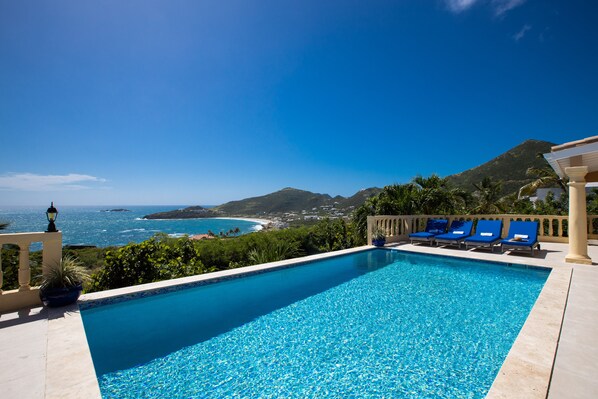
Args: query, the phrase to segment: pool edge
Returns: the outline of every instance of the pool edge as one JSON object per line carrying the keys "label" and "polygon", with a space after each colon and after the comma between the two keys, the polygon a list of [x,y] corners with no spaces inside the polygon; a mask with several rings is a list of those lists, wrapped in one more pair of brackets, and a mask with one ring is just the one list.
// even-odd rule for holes
{"label": "pool edge", "polygon": [[486,397],[490,399],[501,398],[533,398],[543,399],[547,397],[560,335],[573,268],[564,266],[553,268],[537,300],[505,360]]}
{"label": "pool edge", "polygon": [[[542,259],[532,258],[497,258],[492,254],[467,251],[459,251],[434,248],[433,254],[465,259],[487,261],[502,264],[518,264],[547,268],[552,270],[537,300],[513,345],[486,397],[491,398],[546,398],[559,337],[572,270],[572,267],[565,264],[555,264]],[[84,329],[79,306],[75,306],[57,317],[50,318],[48,337],[48,345],[46,387],[46,398],[84,398],[101,399],[101,395]],[[81,299],[81,303],[151,290],[184,285],[193,282],[232,277],[249,273],[273,270],[333,257],[370,250],[375,247],[364,246],[350,249],[283,261],[166,281],[84,295]],[[403,247],[394,245],[391,249],[408,252],[432,254],[423,248],[414,250],[411,245]],[[65,373],[64,363],[71,363],[67,369],[75,374]]]}
{"label": "pool edge", "polygon": [[264,264],[176,279],[158,282],[82,295],[77,304],[67,307],[56,309],[52,309],[48,324],[45,395],[45,399],[102,399],[100,389],[87,340],[83,323],[80,306],[89,301],[103,300],[108,298],[134,295],[148,291],[164,289],[182,286],[196,282],[226,279],[246,274],[251,274],[270,271],[320,260],[374,249],[373,245],[353,248]]}
{"label": "pool edge", "polygon": [[468,251],[433,247],[432,252],[429,247],[399,244],[392,247],[392,249],[406,252],[492,262],[492,263],[515,264],[552,269],[545,284],[512,346],[487,394],[485,399],[496,399],[501,398],[543,399],[547,397],[567,300],[573,269],[571,264],[550,261],[543,259],[526,256],[511,256],[490,252]]}

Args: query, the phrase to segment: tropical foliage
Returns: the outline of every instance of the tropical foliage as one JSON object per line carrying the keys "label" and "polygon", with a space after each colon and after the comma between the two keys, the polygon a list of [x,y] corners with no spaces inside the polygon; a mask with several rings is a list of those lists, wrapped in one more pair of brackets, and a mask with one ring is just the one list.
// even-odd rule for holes
{"label": "tropical foliage", "polygon": [[504,204],[500,202],[502,186],[502,181],[492,181],[490,177],[486,177],[479,183],[474,183],[473,185],[476,190],[473,194],[476,200],[476,205],[472,208],[473,213],[482,214],[492,214],[504,212]]}
{"label": "tropical foliage", "polygon": [[119,248],[106,250],[105,265],[92,275],[91,282],[87,288],[88,292],[122,287],[181,277],[286,259],[305,255],[354,247],[353,233],[348,223],[341,219],[324,219],[311,228],[297,228],[281,230],[258,232],[233,238],[215,238],[207,240],[194,241],[186,237],[173,238],[160,234],[151,239],[138,244],[130,244]]}
{"label": "tropical foliage", "polygon": [[[410,183],[399,185],[385,186],[380,193],[370,198],[360,207],[355,210],[352,220],[355,232],[355,241],[359,244],[365,244],[367,237],[367,217],[375,215],[420,215],[479,214],[501,214],[505,213],[520,214],[563,215],[568,213],[568,201],[566,189],[558,199],[550,192],[544,200],[530,201],[529,197],[521,197],[520,193],[528,193],[530,187],[541,187],[550,186],[567,187],[553,171],[552,175],[542,168],[530,168],[527,175],[538,178],[523,188],[521,192],[503,196],[503,182],[487,177],[478,182],[472,184],[474,190],[472,195],[462,189],[453,187],[449,178],[441,178],[435,174],[427,178],[418,176]],[[591,214],[594,208],[598,212],[598,192],[588,200],[588,210]]]}
{"label": "tropical foliage", "polygon": [[105,266],[93,275],[88,291],[94,291],[117,288],[203,273],[211,270],[203,265],[199,259],[199,253],[191,240],[187,239],[176,239],[170,238],[166,235],[159,235],[151,239],[137,244],[130,244],[115,250],[107,251],[105,259]]}
{"label": "tropical foliage", "polygon": [[[518,193],[518,198],[520,198],[533,195],[539,188],[554,187],[560,188],[563,192],[567,192],[567,182],[559,177],[555,171],[550,166],[546,165],[541,167],[531,167],[526,170],[526,175],[534,179],[533,181],[521,187]],[[538,154],[539,158],[542,154]]]}

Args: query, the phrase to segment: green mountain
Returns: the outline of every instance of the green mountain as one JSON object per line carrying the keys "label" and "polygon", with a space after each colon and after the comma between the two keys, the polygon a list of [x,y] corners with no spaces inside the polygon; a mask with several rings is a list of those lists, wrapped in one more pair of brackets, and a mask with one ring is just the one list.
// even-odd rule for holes
{"label": "green mountain", "polygon": [[[380,192],[381,188],[370,188],[362,190],[348,198],[340,196],[332,197],[327,194],[321,194],[293,188],[286,188],[266,195],[229,202],[209,210],[198,207],[191,207],[180,210],[149,215],[145,218],[195,218],[220,216],[224,215],[249,216],[254,216],[291,213],[299,213],[340,216],[349,214],[354,209],[360,206],[368,198]],[[491,160],[481,165],[458,174],[447,176],[448,180],[454,185],[471,192],[475,190],[473,184],[481,182],[486,177],[503,181],[503,195],[517,192],[519,188],[533,180],[526,176],[527,169],[532,166],[541,168],[548,165],[543,159],[537,158],[536,154],[549,152],[553,144],[548,142],[535,140],[528,140]]]}
{"label": "green mountain", "polygon": [[356,208],[360,206],[364,203],[366,199],[375,195],[382,191],[380,188],[374,187],[370,187],[372,188],[362,189],[352,196],[348,198],[344,198],[343,200],[339,202],[339,208],[346,209],[351,209]]}
{"label": "green mountain", "polygon": [[232,201],[219,206],[213,209],[214,211],[231,215],[258,215],[276,213],[299,212],[303,211],[314,212],[325,211],[332,214],[335,210],[342,211],[349,211],[356,207],[360,206],[368,197],[377,193],[381,190],[377,188],[365,189],[348,198],[340,196],[332,197],[327,194],[320,194],[293,188],[285,188],[276,192],[262,196],[249,198],[237,201]]}
{"label": "green mountain", "polygon": [[319,194],[292,188],[285,188],[276,192],[262,196],[248,198],[242,200],[229,202],[214,208],[215,211],[227,214],[246,215],[253,215],[273,213],[298,212],[304,210],[310,210],[315,207],[319,207],[325,205],[329,205],[332,201],[332,196],[325,194]]}
{"label": "green mountain", "polygon": [[454,185],[470,192],[475,190],[473,184],[481,182],[484,177],[489,177],[496,181],[503,180],[502,194],[505,195],[517,192],[519,188],[533,180],[526,176],[526,172],[529,167],[536,167],[540,168],[548,166],[545,160],[537,157],[537,153],[547,153],[554,144],[549,142],[536,140],[528,140],[500,155],[486,163],[458,174],[447,176],[448,180]]}

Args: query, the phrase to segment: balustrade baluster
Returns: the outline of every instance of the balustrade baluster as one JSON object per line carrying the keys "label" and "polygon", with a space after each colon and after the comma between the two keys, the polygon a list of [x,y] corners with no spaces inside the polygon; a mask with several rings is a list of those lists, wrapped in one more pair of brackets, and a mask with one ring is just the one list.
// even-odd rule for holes
{"label": "balustrade baluster", "polygon": [[31,289],[30,285],[31,273],[30,269],[29,250],[29,242],[27,245],[19,244],[19,262],[18,279],[20,287],[19,286],[19,291],[25,291]]}
{"label": "balustrade baluster", "polygon": [[0,244],[0,296],[2,293],[3,279],[2,262],[2,244]]}
{"label": "balustrade baluster", "polygon": [[[538,221],[541,228],[538,234],[540,241],[549,242],[567,242],[568,238],[564,235],[563,228],[568,218],[567,216],[538,215],[500,214],[502,215],[388,215],[368,216],[368,226],[367,224],[368,239],[371,238],[371,233],[377,228],[385,232],[388,243],[406,239],[410,233],[423,230],[429,219],[447,219],[450,223],[455,220],[472,220],[476,221],[483,220],[501,220],[503,224],[502,236],[505,237],[508,233],[510,227],[511,221]],[[595,223],[597,218],[592,215],[588,215],[588,234],[589,238],[594,239],[598,238],[598,231],[594,235],[593,223]]]}

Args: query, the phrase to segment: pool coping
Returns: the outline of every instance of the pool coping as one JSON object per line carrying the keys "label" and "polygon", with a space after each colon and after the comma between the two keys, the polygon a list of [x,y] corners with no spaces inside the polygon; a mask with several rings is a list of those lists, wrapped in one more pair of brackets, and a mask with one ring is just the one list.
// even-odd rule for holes
{"label": "pool coping", "polygon": [[[287,260],[159,282],[82,295],[77,305],[53,311],[48,324],[48,345],[46,377],[46,398],[85,398],[102,399],[81,316],[81,308],[92,307],[94,301],[102,305],[151,294],[175,291],[189,285],[203,285],[238,277],[296,266],[324,259],[370,250],[374,246],[365,246]],[[467,252],[435,248],[433,254],[424,248],[408,245],[394,245],[387,247],[393,250],[504,264],[514,264],[552,269],[550,274],[524,325],[516,339],[486,397],[491,398],[546,398],[553,367],[573,267],[564,264],[554,264],[541,259],[526,257],[497,258],[482,252]]]}
{"label": "pool coping", "polygon": [[540,293],[487,394],[486,399],[508,398],[543,399],[547,397],[567,300],[573,269],[571,264],[547,261],[539,258],[512,256],[505,257],[491,252],[464,251],[434,247],[434,254],[428,251],[429,247],[409,245],[393,246],[395,250],[435,256],[446,256],[463,259],[484,261],[502,264],[514,264],[552,269]]}

